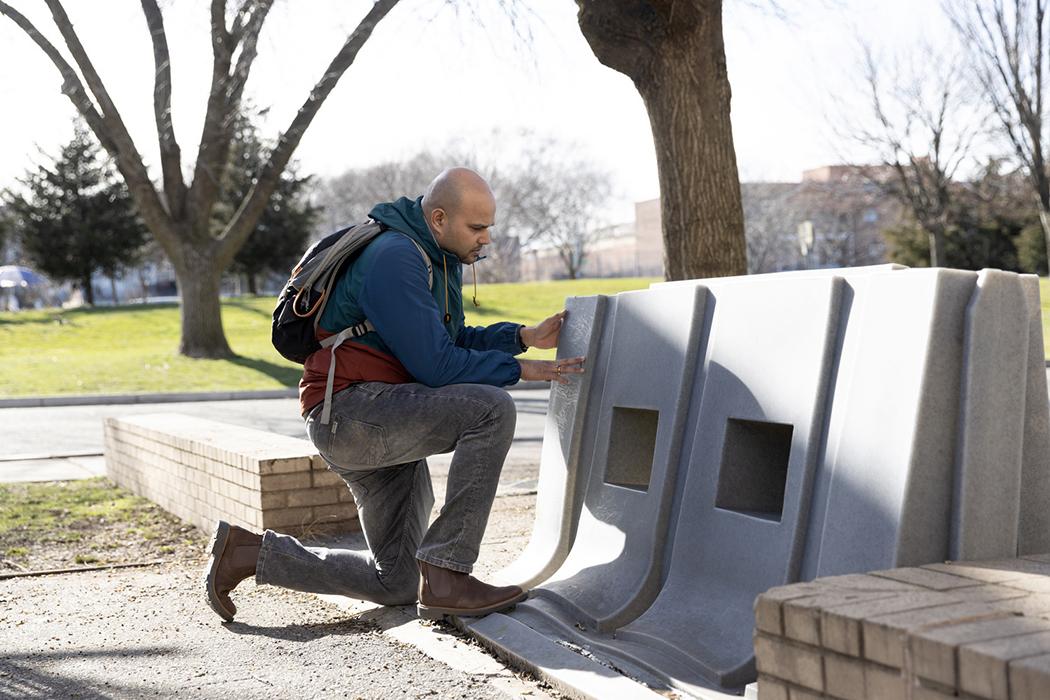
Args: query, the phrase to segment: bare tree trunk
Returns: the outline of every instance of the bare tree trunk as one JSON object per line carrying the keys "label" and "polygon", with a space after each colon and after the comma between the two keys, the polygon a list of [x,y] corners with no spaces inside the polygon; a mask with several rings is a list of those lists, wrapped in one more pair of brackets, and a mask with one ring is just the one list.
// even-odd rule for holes
{"label": "bare tree trunk", "polygon": [[216,264],[210,250],[201,250],[188,245],[183,247],[179,261],[171,260],[175,269],[180,301],[181,334],[178,352],[189,357],[207,358],[232,357],[233,353],[225,337],[221,315],[220,290],[222,267]]}
{"label": "bare tree trunk", "polygon": [[664,262],[667,279],[673,280],[746,274],[746,249],[739,181],[729,115],[729,86],[722,59],[723,73],[716,78],[714,69],[702,71],[711,77],[703,83],[687,80],[693,68],[671,58],[665,63],[666,80],[639,88],[651,119],[658,164],[664,239]]}
{"label": "bare tree trunk", "polygon": [[930,251],[930,261],[931,267],[946,267],[947,263],[945,251],[945,236],[943,230],[936,228],[928,229],[928,236]]}
{"label": "bare tree trunk", "polygon": [[115,307],[119,302],[116,282],[114,277],[111,274],[109,277],[110,284],[110,288],[113,304]]}
{"label": "bare tree trunk", "polygon": [[84,299],[84,303],[89,306],[94,306],[94,295],[92,283],[92,275],[89,271],[84,277],[81,283]]}
{"label": "bare tree trunk", "polygon": [[739,181],[730,120],[730,92],[722,32],[721,0],[701,0],[675,3],[664,0],[578,0],[580,27],[600,62],[631,77],[646,106],[652,126],[659,173],[666,277],[672,280],[747,274],[746,247]]}
{"label": "bare tree trunk", "polygon": [[250,295],[254,296],[258,296],[256,275],[253,273],[247,273],[246,278],[247,276],[248,290]]}

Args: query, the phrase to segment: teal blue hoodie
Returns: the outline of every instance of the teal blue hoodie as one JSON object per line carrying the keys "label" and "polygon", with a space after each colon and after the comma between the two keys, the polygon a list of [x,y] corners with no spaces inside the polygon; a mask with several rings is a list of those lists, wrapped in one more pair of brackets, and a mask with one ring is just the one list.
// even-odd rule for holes
{"label": "teal blue hoodie", "polygon": [[[403,197],[396,201],[375,206],[369,216],[390,229],[368,245],[338,281],[319,323],[324,330],[334,333],[368,319],[376,329],[353,341],[397,359],[416,380],[431,387],[459,383],[479,383],[503,386],[516,383],[520,378],[520,366],[513,356],[521,351],[518,339],[519,324],[499,323],[486,327],[465,327],[462,290],[462,264],[456,256],[441,249],[427,226],[421,207],[421,197],[413,200]],[[413,240],[421,246],[431,261],[433,284],[428,287],[428,270]]]}

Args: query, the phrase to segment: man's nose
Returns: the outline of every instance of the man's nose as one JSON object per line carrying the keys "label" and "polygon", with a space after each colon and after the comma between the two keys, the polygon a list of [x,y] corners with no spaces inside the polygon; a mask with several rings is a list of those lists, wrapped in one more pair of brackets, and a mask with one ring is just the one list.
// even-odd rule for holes
{"label": "man's nose", "polygon": [[491,236],[489,231],[485,229],[482,233],[479,239],[479,243],[483,245],[487,245],[491,243]]}

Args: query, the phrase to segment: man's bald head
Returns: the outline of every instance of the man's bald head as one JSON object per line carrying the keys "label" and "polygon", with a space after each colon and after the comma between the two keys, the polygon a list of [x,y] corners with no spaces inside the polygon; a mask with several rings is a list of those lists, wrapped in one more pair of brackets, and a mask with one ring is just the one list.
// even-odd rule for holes
{"label": "man's bald head", "polygon": [[470,195],[477,195],[486,196],[494,199],[490,188],[486,181],[474,170],[464,167],[452,167],[444,170],[429,184],[423,196],[422,205],[425,216],[429,219],[433,211],[439,208],[450,214],[458,210],[464,200]]}
{"label": "man's bald head", "polygon": [[492,191],[484,179],[473,170],[463,167],[453,167],[445,170],[434,179],[426,189],[421,204],[428,227],[441,248],[456,255],[464,263],[471,264],[479,258],[482,248],[490,242],[489,229],[494,223],[496,203]]}

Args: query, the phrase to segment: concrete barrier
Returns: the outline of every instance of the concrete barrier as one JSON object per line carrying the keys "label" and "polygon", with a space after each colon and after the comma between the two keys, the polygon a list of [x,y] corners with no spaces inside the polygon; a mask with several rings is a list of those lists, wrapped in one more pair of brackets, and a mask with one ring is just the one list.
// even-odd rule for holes
{"label": "concrete barrier", "polygon": [[[985,270],[980,273],[966,312],[963,351],[963,370],[960,387],[959,440],[954,478],[952,530],[948,558],[956,560],[989,559],[1017,554],[1018,527],[988,527],[989,523],[1018,523],[1020,510],[1021,467],[1024,439],[1029,341],[1029,316],[1024,289],[1016,275],[995,270]],[[1012,391],[1002,391],[1000,387],[1011,387]]]}
{"label": "concrete barrier", "polygon": [[[589,470],[575,540],[565,563],[508,617],[548,637],[586,649],[642,680],[700,695],[714,688],[737,690],[754,678],[752,600],[770,587],[824,576],[923,564],[964,556],[1006,558],[1048,547],[1050,433],[1037,287],[1031,279],[1000,271],[912,270],[883,267],[672,283],[612,298],[598,356],[608,357],[602,389],[592,386],[584,412],[598,414],[591,462],[577,467]],[[660,411],[656,427],[623,409],[653,409]],[[650,338],[676,340],[655,349],[639,339],[641,325]],[[666,347],[696,347],[696,353],[667,358]],[[693,305],[664,296],[670,292],[695,293]],[[515,635],[507,633],[500,642],[514,654]],[[673,416],[674,429],[667,431],[664,416]]]}
{"label": "concrete barrier", "polygon": [[1025,402],[1025,417],[1018,536],[1018,553],[1022,555],[1050,552],[1050,488],[1050,469],[1047,465],[1047,456],[1050,452],[1050,404],[1042,398],[1047,395],[1047,374],[1040,361],[1045,356],[1039,282],[1035,275],[1022,275],[1022,279],[1029,321]]}
{"label": "concrete barrier", "polygon": [[513,584],[528,589],[545,580],[564,562],[575,536],[582,500],[583,488],[588,472],[581,464],[590,465],[594,441],[585,440],[585,436],[594,434],[597,417],[596,411],[589,411],[591,387],[602,387],[605,379],[605,358],[598,353],[608,300],[604,295],[584,298],[573,297],[566,300],[569,322],[562,330],[557,358],[586,357],[586,371],[578,380],[566,385],[552,382],[545,424],[537,486],[536,514],[530,540],[522,555],[510,566],[497,573],[494,578],[503,584]]}
{"label": "concrete barrier", "polygon": [[547,615],[552,621],[582,624],[593,629],[612,629],[637,616],[654,598],[659,589],[664,540],[673,497],[706,300],[706,290],[686,288],[629,292],[616,295],[607,347],[602,356],[604,381],[600,392],[590,394],[590,401],[598,403],[593,452],[575,543],[563,564],[535,593],[536,599],[521,607],[540,612],[551,609]]}
{"label": "concrete barrier", "polygon": [[819,454],[838,336],[844,281],[838,277],[798,280],[769,278],[744,285],[710,285],[709,294],[714,313],[704,362],[702,389],[667,579],[655,602],[637,619],[616,631],[615,650],[664,674],[670,666],[680,688],[687,681],[697,687],[708,678],[727,688],[741,687],[754,676],[748,614],[755,596],[768,588],[797,580],[808,513],[809,496]]}

